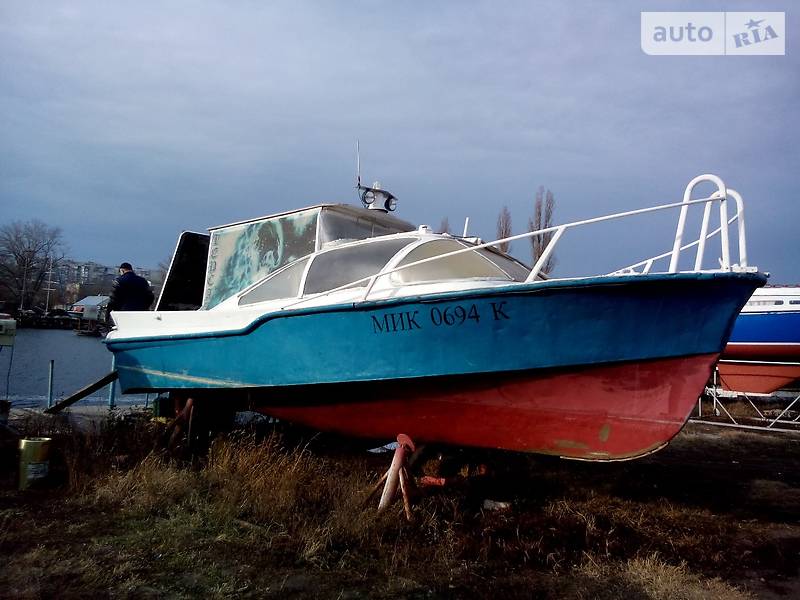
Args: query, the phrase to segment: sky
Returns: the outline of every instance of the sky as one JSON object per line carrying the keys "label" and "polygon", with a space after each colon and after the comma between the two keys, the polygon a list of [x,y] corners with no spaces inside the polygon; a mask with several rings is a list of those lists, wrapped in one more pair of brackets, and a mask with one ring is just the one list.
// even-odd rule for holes
{"label": "sky", "polygon": [[[786,11],[786,56],[649,56],[640,48],[640,11],[747,11],[753,2],[683,2],[268,2],[243,1],[36,2],[5,0],[0,5],[0,223],[35,218],[62,229],[70,257],[113,265],[125,260],[146,268],[168,260],[179,233],[325,202],[355,203],[355,141],[360,140],[363,179],[377,180],[399,198],[398,217],[437,227],[445,215],[456,233],[470,217],[470,233],[494,240],[498,212],[508,205],[515,233],[525,232],[538,185],[553,190],[556,223],[681,200],[687,182],[700,173],[717,173],[745,199],[749,263],[771,273],[771,283],[800,283],[800,134],[800,63],[794,43],[797,24],[792,2],[771,1],[769,11]],[[556,250],[559,275],[602,273],[672,248],[677,213],[567,233]],[[511,251],[524,260],[530,259],[528,243],[517,241]],[[688,231],[700,230],[694,216]]]}

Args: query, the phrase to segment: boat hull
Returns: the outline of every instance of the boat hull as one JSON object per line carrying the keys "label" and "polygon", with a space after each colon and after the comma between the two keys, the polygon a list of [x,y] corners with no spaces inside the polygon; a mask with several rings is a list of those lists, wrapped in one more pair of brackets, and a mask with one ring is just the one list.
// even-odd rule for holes
{"label": "boat hull", "polygon": [[390,440],[402,431],[417,442],[432,442],[548,454],[587,460],[622,460],[642,456],[663,447],[683,427],[711,373],[718,354],[706,354],[697,356],[588,367],[566,371],[557,369],[538,372],[497,374],[398,382],[388,386],[371,383],[306,386],[267,391],[253,390],[250,397],[252,404],[259,412],[321,430],[352,436]]}
{"label": "boat hull", "polygon": [[121,338],[112,334],[105,341],[114,354],[122,392],[182,389],[231,389],[406,379],[575,367],[719,353],[728,339],[736,316],[752,290],[763,283],[763,275],[731,274],[685,274],[599,278],[517,286],[512,291],[493,289],[268,313],[243,330],[140,338]]}
{"label": "boat hull", "polygon": [[725,360],[720,362],[718,366],[721,384],[724,389],[730,391],[749,392],[769,394],[794,385],[800,378],[800,363],[788,363],[770,362]]}
{"label": "boat hull", "polygon": [[793,386],[800,378],[800,311],[781,311],[783,312],[742,313],[737,319],[729,342],[724,351],[719,365],[720,383],[724,389],[744,392],[771,393],[783,388]]}
{"label": "boat hull", "polygon": [[729,336],[738,312],[765,276],[753,273],[693,274],[606,277],[539,283],[507,289],[490,289],[273,313],[237,332],[105,340],[114,353],[122,392],[169,390],[233,400],[248,397],[257,411],[322,429],[371,438],[391,439],[402,432],[424,441],[538,452],[594,460],[630,459],[664,446],[685,422]]}

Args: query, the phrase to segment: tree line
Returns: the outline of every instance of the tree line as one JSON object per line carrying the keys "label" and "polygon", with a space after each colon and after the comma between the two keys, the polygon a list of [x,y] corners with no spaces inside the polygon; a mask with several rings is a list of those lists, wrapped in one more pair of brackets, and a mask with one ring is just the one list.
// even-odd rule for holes
{"label": "tree line", "polygon": [[65,246],[60,228],[50,226],[36,219],[25,222],[17,221],[0,226],[0,299],[5,305],[4,311],[13,310],[30,309],[40,304],[44,305],[44,300],[51,285],[51,273],[55,272],[65,257]]}

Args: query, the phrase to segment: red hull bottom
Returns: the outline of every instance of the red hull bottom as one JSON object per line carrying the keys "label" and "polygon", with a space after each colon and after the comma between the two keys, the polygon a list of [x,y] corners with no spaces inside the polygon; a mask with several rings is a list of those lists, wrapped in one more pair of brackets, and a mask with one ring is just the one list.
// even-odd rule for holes
{"label": "red hull bottom", "polygon": [[757,344],[729,343],[724,350],[719,366],[720,382],[723,388],[730,391],[752,392],[769,394],[788,386],[800,378],[800,348],[799,344],[770,343]]}
{"label": "red hull bottom", "polygon": [[418,443],[429,442],[539,453],[590,460],[621,460],[644,455],[663,447],[684,425],[708,379],[718,354],[563,370],[540,371],[517,374],[493,374],[465,377],[286,388],[251,397],[260,412],[321,430],[374,439],[393,440],[398,433],[405,433]]}
{"label": "red hull bottom", "polygon": [[760,364],[755,364],[744,362],[727,361],[718,363],[720,382],[724,390],[761,393],[769,394],[788,386],[800,378],[800,365]]}

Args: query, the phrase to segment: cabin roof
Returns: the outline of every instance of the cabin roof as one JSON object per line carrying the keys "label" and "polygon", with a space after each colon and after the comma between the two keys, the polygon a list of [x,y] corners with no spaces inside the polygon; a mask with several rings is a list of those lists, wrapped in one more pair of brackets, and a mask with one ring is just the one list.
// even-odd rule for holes
{"label": "cabin roof", "polygon": [[303,208],[286,211],[212,227],[207,230],[210,232],[226,228],[290,215],[316,209],[320,211],[324,210],[344,214],[362,219],[368,219],[378,223],[386,224],[394,228],[409,230],[414,230],[415,228],[412,224],[387,213],[377,210],[372,210],[346,204],[322,203]]}

